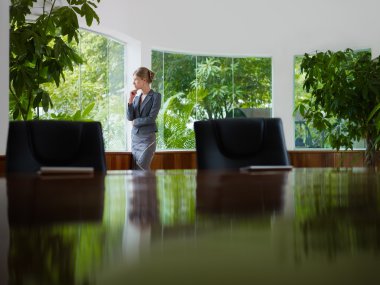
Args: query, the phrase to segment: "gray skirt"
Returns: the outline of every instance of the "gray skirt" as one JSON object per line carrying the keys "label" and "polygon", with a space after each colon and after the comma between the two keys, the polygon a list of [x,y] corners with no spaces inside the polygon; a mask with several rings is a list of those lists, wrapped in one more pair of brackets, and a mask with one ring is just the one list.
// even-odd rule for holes
{"label": "gray skirt", "polygon": [[143,170],[150,170],[150,165],[154,154],[156,149],[156,133],[142,134],[132,134],[132,152],[133,162],[132,169]]}

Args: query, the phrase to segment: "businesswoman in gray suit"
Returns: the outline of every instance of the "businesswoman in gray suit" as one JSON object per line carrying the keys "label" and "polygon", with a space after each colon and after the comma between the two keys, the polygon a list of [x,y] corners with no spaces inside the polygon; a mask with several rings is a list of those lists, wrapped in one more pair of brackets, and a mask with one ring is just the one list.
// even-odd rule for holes
{"label": "businesswoman in gray suit", "polygon": [[[134,78],[133,82],[135,89],[131,91],[128,102],[127,117],[128,120],[132,121],[133,126],[132,131],[132,150],[133,164],[131,168],[141,170],[150,170],[150,165],[156,149],[156,134],[157,130],[156,119],[161,106],[161,94],[152,90],[150,86],[154,77],[154,72],[145,67],[140,67],[133,74]],[[138,94],[138,90],[142,91]]]}

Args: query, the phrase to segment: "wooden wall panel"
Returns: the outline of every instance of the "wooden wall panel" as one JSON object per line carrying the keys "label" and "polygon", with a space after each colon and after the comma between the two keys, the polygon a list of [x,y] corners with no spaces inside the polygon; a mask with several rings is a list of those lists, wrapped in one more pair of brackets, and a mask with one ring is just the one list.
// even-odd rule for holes
{"label": "wooden wall panel", "polygon": [[106,161],[107,169],[110,170],[122,170],[131,169],[132,161],[131,153],[129,152],[107,152],[106,155]]}
{"label": "wooden wall panel", "polygon": [[[293,150],[295,151],[288,151],[291,162],[294,167],[362,167],[364,164],[364,150],[346,151],[333,151],[323,150],[319,151],[311,150]],[[153,170],[160,169],[196,169],[196,151],[158,151],[154,156],[151,167]],[[131,169],[132,161],[131,152],[106,152],[106,159],[107,169],[112,170],[122,170]],[[0,175],[4,174],[5,170],[5,156],[0,156]],[[380,166],[380,155],[378,152],[378,166]]]}
{"label": "wooden wall panel", "polygon": [[[289,156],[291,163],[294,167],[334,167],[343,166],[340,158],[344,158],[348,155],[345,153],[340,156],[337,152],[331,151],[289,151]],[[346,164],[349,164],[350,160],[349,159],[345,159]]]}
{"label": "wooden wall panel", "polygon": [[196,169],[196,155],[195,151],[162,151],[160,152],[156,152],[152,162],[151,168],[154,169]]}
{"label": "wooden wall panel", "polygon": [[[288,152],[291,162],[294,167],[360,167],[364,166],[364,150],[344,151],[333,151],[323,150],[319,151],[311,150],[297,150]],[[160,169],[196,169],[196,151],[158,151],[154,156],[151,167],[153,170]],[[106,157],[107,159],[107,165],[108,169],[126,169],[131,166],[131,155],[128,151],[124,153],[107,153]],[[117,160],[120,162],[119,163],[111,162]],[[378,161],[380,167],[380,155]],[[121,164],[123,167],[119,168]]]}
{"label": "wooden wall panel", "polygon": [[[161,151],[155,153],[152,163],[151,167],[153,170],[160,169],[196,169],[196,155],[195,151]],[[112,170],[121,170],[130,169],[132,164],[132,157],[130,152],[107,152],[106,157],[107,169]]]}
{"label": "wooden wall panel", "polygon": [[0,176],[3,175],[4,175],[5,171],[5,156],[3,155],[1,156],[0,154]]}
{"label": "wooden wall panel", "polygon": [[[321,151],[316,151],[299,150],[295,151],[288,151],[291,162],[294,167],[363,167],[365,154],[364,150],[342,151],[329,151],[325,150]],[[380,165],[380,158],[378,153],[378,165]]]}

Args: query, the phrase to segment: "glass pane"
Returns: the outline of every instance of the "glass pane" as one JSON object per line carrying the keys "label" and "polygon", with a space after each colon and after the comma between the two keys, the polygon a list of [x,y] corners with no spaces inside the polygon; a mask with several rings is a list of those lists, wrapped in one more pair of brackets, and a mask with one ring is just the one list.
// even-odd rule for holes
{"label": "glass pane", "polygon": [[152,71],[155,72],[155,77],[152,83],[152,89],[161,94],[162,98],[161,109],[158,115],[157,122],[158,131],[157,136],[157,149],[166,149],[164,142],[164,119],[163,108],[165,100],[164,79],[164,52],[158,51],[152,51]]}
{"label": "glass pane", "polygon": [[[331,149],[331,146],[329,142],[328,137],[327,131],[317,131],[311,123],[307,123],[305,119],[301,115],[298,111],[295,114],[295,148],[320,148]],[[303,84],[306,76],[302,73],[300,68],[303,56],[295,56],[294,71],[294,85],[295,107],[303,99],[309,98],[310,94],[303,90]],[[353,142],[353,148],[365,148],[366,143],[364,139]]]}
{"label": "glass pane", "polygon": [[83,30],[81,40],[81,50],[82,56],[85,60],[85,64],[81,65],[80,81],[81,99],[81,105],[83,111],[89,104],[96,103],[92,112],[93,119],[101,122],[103,129],[103,136],[104,134],[106,149],[109,145],[108,141],[109,135],[107,126],[108,106],[108,100],[107,96],[108,90],[108,62],[107,43],[107,39],[103,36],[85,31]]}
{"label": "glass pane", "polygon": [[163,97],[165,96],[164,91],[164,52],[158,51],[152,51],[152,71],[155,72],[155,77],[152,83],[152,89],[160,93]]}
{"label": "glass pane", "polygon": [[[155,52],[152,59],[153,66],[152,69],[156,72],[160,70],[158,79],[154,86],[160,90],[163,97],[162,108],[159,114],[158,123],[159,127],[158,142],[158,149],[190,149],[195,147],[194,136],[192,124],[194,119],[193,115],[193,111],[195,103],[195,97],[191,87],[195,77],[195,57],[190,55]],[[162,75],[160,80],[160,71]]]}
{"label": "glass pane", "polygon": [[58,88],[56,87],[55,83],[45,84],[43,88],[50,94],[53,104],[53,108],[49,109],[48,114],[42,114],[40,118],[45,119],[49,118],[49,115],[53,113],[59,115],[72,115],[77,111],[81,109],[80,98],[80,66],[75,66],[73,71],[65,71],[65,81],[61,82]]}
{"label": "glass pane", "polygon": [[195,149],[195,140],[193,126],[194,121],[198,120],[240,117],[271,117],[271,58],[239,58],[189,55],[170,53],[159,51],[152,51],[152,69],[158,74],[152,87],[162,93],[164,99],[158,122],[159,126],[158,149]]}
{"label": "glass pane", "polygon": [[197,59],[196,81],[197,101],[197,120],[210,119],[217,119],[229,117],[232,117],[234,105],[233,83],[232,76],[232,58],[203,56],[198,56]]}
{"label": "glass pane", "polygon": [[[320,132],[315,129],[312,124],[308,124],[298,111],[295,115],[295,148],[331,148],[326,136],[325,132]],[[294,75],[294,81],[295,103],[296,107],[299,101],[309,97],[311,95],[303,90],[303,83],[305,79],[305,75],[301,73],[300,67],[302,60],[303,56],[295,56]]]}
{"label": "glass pane", "polygon": [[65,79],[58,88],[53,84],[46,84],[42,87],[47,90],[51,96],[54,107],[50,109],[48,113],[44,113],[40,110],[40,119],[77,120],[93,120],[100,121],[102,124],[106,150],[126,150],[125,119],[124,88],[125,83],[124,68],[125,48],[124,44],[115,41],[98,34],[86,31],[81,31],[80,35],[79,52],[85,62],[79,66],[75,66],[73,72],[65,70]]}
{"label": "glass pane", "polygon": [[[65,70],[65,80],[60,82],[59,88],[55,83],[47,83],[43,84],[42,88],[48,92],[50,96],[53,103],[53,107],[49,109],[48,113],[43,112],[42,108],[40,108],[40,119],[48,119],[55,115],[59,118],[72,116],[76,111],[81,110],[80,91],[80,66],[77,65],[73,66],[73,71]],[[73,42],[70,46],[80,52],[80,43],[77,47]]]}
{"label": "glass pane", "polygon": [[271,117],[272,110],[271,85],[271,58],[255,58],[251,57],[249,58],[235,58],[233,62],[234,70],[234,92],[235,96],[234,100],[235,106],[233,114],[233,117]]}
{"label": "glass pane", "polygon": [[107,150],[126,150],[126,129],[124,92],[124,84],[125,80],[124,71],[124,45],[110,39],[108,42],[108,84],[109,91],[108,98],[108,108],[106,124],[104,127],[107,131],[108,135],[107,142]]}

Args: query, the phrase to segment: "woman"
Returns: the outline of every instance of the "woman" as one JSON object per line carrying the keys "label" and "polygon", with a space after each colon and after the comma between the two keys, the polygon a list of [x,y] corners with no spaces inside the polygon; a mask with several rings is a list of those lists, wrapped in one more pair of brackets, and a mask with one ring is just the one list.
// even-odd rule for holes
{"label": "woman", "polygon": [[[134,78],[133,83],[135,89],[130,92],[128,104],[127,117],[128,120],[133,121],[132,136],[132,151],[133,163],[132,168],[142,170],[150,170],[150,165],[156,149],[156,134],[157,130],[156,119],[161,106],[161,94],[152,90],[150,86],[154,77],[154,72],[145,67],[140,67],[133,74]],[[137,94],[138,90],[142,90],[138,96]]]}

